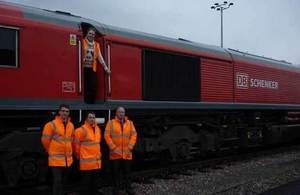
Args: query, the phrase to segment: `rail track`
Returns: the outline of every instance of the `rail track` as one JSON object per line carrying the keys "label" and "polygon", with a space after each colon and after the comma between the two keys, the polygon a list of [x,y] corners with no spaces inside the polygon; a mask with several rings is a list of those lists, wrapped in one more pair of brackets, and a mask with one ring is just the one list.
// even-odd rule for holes
{"label": "rail track", "polygon": [[[188,170],[195,170],[204,172],[206,168],[220,169],[224,166],[253,159],[265,156],[270,156],[276,154],[298,150],[300,150],[300,144],[296,145],[286,144],[288,145],[274,147],[264,148],[261,147],[249,148],[243,151],[235,150],[219,152],[220,155],[212,155],[208,157],[187,162],[175,163],[169,162],[157,163],[153,163],[147,166],[134,166],[135,170],[132,174],[132,178],[134,182],[141,183],[149,183],[152,178],[171,179],[175,177],[174,175],[189,175]],[[34,186],[20,186],[16,188],[11,188],[7,186],[0,186],[0,194],[12,195],[19,194],[51,194],[51,186],[46,184]],[[106,188],[110,185],[109,172],[104,170],[99,179],[99,188]],[[76,194],[76,191],[79,189],[78,180],[77,180],[67,185],[66,186],[66,194]]]}
{"label": "rail track", "polygon": [[165,178],[172,178],[172,175],[177,174],[183,174],[183,175],[187,174],[187,170],[195,170],[202,171],[207,168],[220,168],[224,165],[230,165],[231,163],[244,161],[265,156],[270,156],[274,154],[277,154],[291,151],[300,150],[300,144],[285,144],[287,145],[272,147],[263,147],[265,148],[259,147],[249,148],[246,150],[227,151],[220,155],[214,155],[208,158],[204,159],[198,159],[193,161],[181,163],[172,163],[165,166],[143,170],[137,171],[132,173],[133,179],[137,182],[146,180],[154,177]]}

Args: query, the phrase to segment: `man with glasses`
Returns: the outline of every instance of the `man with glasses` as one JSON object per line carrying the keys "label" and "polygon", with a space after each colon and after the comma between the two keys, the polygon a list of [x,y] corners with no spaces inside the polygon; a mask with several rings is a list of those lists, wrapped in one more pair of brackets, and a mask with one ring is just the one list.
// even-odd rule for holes
{"label": "man with glasses", "polygon": [[72,143],[74,135],[74,126],[70,120],[69,116],[70,112],[70,106],[63,104],[59,106],[58,114],[55,119],[49,122],[44,126],[42,135],[41,140],[44,148],[48,154],[48,166],[52,168],[53,178],[53,195],[63,195],[63,182],[66,178],[67,170],[71,165],[73,161],[72,154]]}

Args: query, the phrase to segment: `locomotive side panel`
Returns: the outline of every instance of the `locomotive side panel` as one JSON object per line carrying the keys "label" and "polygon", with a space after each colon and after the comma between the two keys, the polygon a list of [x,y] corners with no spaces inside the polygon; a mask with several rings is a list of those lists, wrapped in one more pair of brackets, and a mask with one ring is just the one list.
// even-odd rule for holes
{"label": "locomotive side panel", "polygon": [[258,64],[254,64],[242,62],[237,62],[235,65],[235,101],[238,102],[263,103],[294,104],[300,104],[300,91],[299,87],[300,81],[299,73],[275,67],[271,67],[263,65]]}
{"label": "locomotive side panel", "polygon": [[1,98],[7,98],[50,99],[78,98],[77,90],[78,80],[78,48],[76,31],[73,29],[68,29],[59,27],[21,19],[18,25],[16,25],[13,18],[10,24],[9,24],[7,19],[4,26],[2,21],[0,21],[3,30],[13,28],[17,35],[16,42],[17,46],[16,53],[18,63],[14,68],[0,67],[0,84],[1,90],[0,94]]}
{"label": "locomotive side panel", "polygon": [[233,67],[232,63],[225,61],[215,60],[204,58],[202,58],[201,65],[201,81],[202,101],[213,102],[232,102],[233,100]]}
{"label": "locomotive side panel", "polygon": [[111,73],[112,81],[111,79],[112,84],[112,88],[111,99],[141,100],[141,49],[132,46],[114,43],[113,43],[111,47],[111,67],[112,75]]}

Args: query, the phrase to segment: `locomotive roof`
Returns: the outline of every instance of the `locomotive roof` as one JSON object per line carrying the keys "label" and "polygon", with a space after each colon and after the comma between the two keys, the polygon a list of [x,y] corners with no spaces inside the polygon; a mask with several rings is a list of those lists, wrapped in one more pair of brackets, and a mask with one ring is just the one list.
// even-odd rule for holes
{"label": "locomotive roof", "polygon": [[93,20],[80,17],[67,12],[58,11],[54,11],[26,6],[22,5],[12,4],[17,6],[21,8],[23,13],[24,17],[32,20],[45,22],[69,27],[76,28],[83,22],[88,23],[92,25],[102,34],[110,34],[119,35],[138,40],[146,40],[175,47],[194,50],[195,51],[202,51],[213,55],[226,60],[230,61],[231,59],[229,54],[224,49],[214,46],[203,44],[179,40],[157,35],[121,28],[103,24]]}
{"label": "locomotive roof", "polygon": [[274,66],[280,68],[285,68],[294,71],[300,72],[300,68],[293,65],[287,62],[264,57],[251,54],[237,50],[231,49],[226,49],[215,46],[193,42],[182,39],[176,39],[142,32],[120,28],[108,25],[103,24],[93,20],[80,17],[67,12],[59,11],[54,11],[32,7],[13,3],[4,2],[0,1],[0,3],[6,5],[20,8],[24,17],[32,20],[41,21],[54,24],[59,25],[65,26],[73,28],[78,28],[82,22],[88,23],[94,26],[100,33],[105,34],[110,34],[119,35],[138,40],[146,40],[165,45],[172,46],[178,48],[189,49],[197,52],[204,52],[212,55],[222,59],[231,61],[231,58],[236,59],[243,61],[248,62],[258,63],[262,65],[269,65]]}
{"label": "locomotive roof", "polygon": [[300,72],[300,67],[298,67],[289,62],[287,62],[283,60],[277,60],[270,58],[253,54],[247,53],[249,52],[244,52],[237,50],[229,48],[228,47],[228,52],[232,55],[234,60],[238,60],[236,59],[246,62],[251,62],[257,64],[266,65],[270,65],[274,67],[280,68],[284,68],[289,70],[294,71]]}

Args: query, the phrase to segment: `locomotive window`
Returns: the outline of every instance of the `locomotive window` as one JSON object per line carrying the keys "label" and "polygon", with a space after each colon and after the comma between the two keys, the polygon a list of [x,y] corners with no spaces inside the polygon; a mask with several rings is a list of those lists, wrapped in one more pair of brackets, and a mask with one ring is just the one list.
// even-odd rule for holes
{"label": "locomotive window", "polygon": [[19,29],[1,26],[0,27],[0,67],[18,67],[18,30]]}

